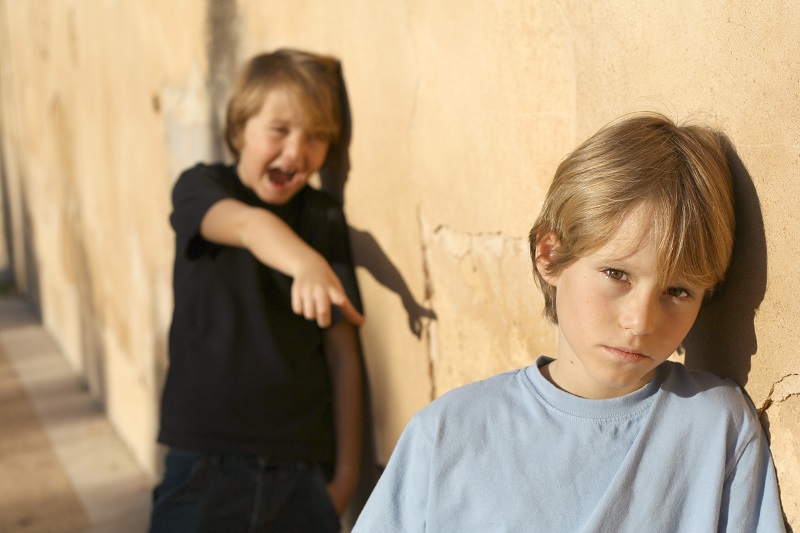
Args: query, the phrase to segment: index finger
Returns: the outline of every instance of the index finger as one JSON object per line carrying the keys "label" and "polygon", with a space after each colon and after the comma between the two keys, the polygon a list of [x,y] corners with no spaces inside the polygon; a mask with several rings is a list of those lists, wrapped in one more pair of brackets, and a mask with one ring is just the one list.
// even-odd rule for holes
{"label": "index finger", "polygon": [[356,309],[352,304],[349,299],[345,299],[340,303],[336,304],[340,309],[345,319],[354,325],[358,326],[363,324],[365,321],[365,317],[360,313]]}

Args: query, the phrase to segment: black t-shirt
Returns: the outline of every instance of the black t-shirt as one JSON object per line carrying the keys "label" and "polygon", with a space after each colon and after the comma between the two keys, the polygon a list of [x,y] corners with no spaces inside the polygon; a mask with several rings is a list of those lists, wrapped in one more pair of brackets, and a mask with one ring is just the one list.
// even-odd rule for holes
{"label": "black t-shirt", "polygon": [[[279,207],[264,203],[239,180],[235,167],[219,165],[198,165],[181,174],[173,189],[173,210],[170,220],[176,236],[174,275],[174,312],[169,338],[170,363],[163,394],[159,441],[173,447],[212,452],[266,454],[276,458],[332,461],[334,453],[332,395],[327,366],[323,351],[323,329],[291,311],[291,278],[263,265],[246,249],[218,245],[205,240],[198,232],[202,218],[214,203],[228,197],[272,211],[329,261],[354,305],[361,307],[350,251],[346,222],[341,207],[327,195],[308,186],[296,194],[289,203]],[[333,321],[341,319],[340,312],[333,308]]]}

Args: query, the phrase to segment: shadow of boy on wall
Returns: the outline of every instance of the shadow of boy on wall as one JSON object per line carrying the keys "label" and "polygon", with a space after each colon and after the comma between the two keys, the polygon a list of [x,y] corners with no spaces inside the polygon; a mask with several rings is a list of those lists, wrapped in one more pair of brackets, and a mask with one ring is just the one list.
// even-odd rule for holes
{"label": "shadow of boy on wall", "polygon": [[751,358],[756,354],[758,346],[754,320],[758,309],[765,296],[767,284],[767,250],[763,218],[756,190],[748,171],[728,139],[722,138],[733,179],[736,225],[732,259],[726,278],[709,300],[705,302],[693,327],[684,341],[685,363],[688,367],[706,370],[723,377],[732,378],[742,386],[746,385],[751,367]]}
{"label": "shadow of boy on wall", "polygon": [[[757,193],[751,177],[729,139],[722,137],[723,144],[733,180],[736,226],[732,258],[726,278],[708,301],[704,303],[696,321],[683,343],[686,352],[685,363],[688,367],[706,370],[723,377],[732,378],[743,387],[746,385],[751,367],[751,359],[758,351],[755,317],[765,295],[767,287],[767,249],[763,217]],[[769,439],[770,427],[766,404],[759,409],[761,422]],[[784,514],[785,526],[788,533],[794,532]]]}

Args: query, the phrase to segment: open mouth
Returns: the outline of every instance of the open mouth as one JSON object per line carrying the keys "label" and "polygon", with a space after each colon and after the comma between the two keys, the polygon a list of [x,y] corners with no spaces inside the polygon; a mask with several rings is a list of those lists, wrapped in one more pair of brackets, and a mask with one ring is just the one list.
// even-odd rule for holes
{"label": "open mouth", "polygon": [[284,186],[290,182],[296,174],[296,170],[286,170],[279,168],[270,168],[268,172],[268,176],[271,183],[280,186]]}

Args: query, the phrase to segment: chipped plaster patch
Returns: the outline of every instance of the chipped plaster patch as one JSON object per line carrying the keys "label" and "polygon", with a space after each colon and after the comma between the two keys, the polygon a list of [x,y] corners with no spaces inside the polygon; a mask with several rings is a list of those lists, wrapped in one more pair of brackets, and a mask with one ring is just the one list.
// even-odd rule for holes
{"label": "chipped plaster patch", "polygon": [[476,234],[464,233],[446,226],[430,224],[420,215],[427,280],[432,308],[436,310],[437,320],[431,323],[429,329],[431,373],[434,397],[458,386],[530,364],[536,356],[554,350],[555,340],[552,328],[542,316],[542,300],[535,288],[531,272],[527,238],[493,232]]}

